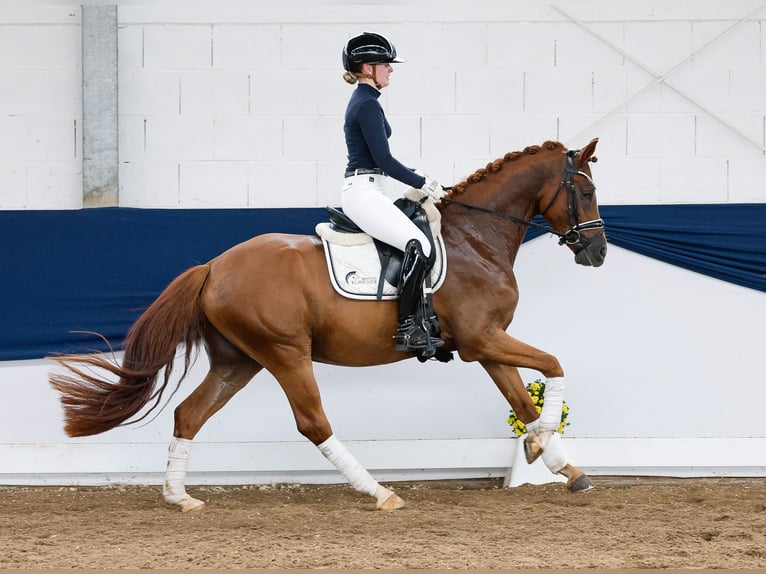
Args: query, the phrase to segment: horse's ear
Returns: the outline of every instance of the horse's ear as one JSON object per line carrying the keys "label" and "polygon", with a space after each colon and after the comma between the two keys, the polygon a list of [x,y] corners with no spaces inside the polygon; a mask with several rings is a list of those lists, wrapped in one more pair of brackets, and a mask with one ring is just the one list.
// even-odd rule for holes
{"label": "horse's ear", "polygon": [[595,151],[596,146],[599,140],[598,138],[593,138],[586,146],[581,149],[577,156],[578,161],[580,166],[584,165],[593,158],[592,161],[596,161],[596,159],[593,155]]}

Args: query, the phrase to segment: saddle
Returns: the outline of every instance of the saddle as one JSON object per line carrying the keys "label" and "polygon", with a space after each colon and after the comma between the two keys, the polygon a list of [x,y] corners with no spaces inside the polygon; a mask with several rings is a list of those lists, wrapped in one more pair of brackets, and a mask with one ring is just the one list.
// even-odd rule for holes
{"label": "saddle", "polygon": [[[404,253],[393,247],[377,240],[365,233],[347,216],[339,209],[328,207],[330,221],[316,225],[316,232],[322,241],[331,283],[336,291],[344,297],[360,300],[384,300],[397,299]],[[442,284],[446,275],[446,252],[441,236],[441,215],[432,202],[414,199],[416,191],[412,191],[394,202],[423,232],[431,243],[430,270],[426,275],[425,283],[426,291],[423,305],[419,306],[418,319],[430,321],[432,333],[439,333],[438,319],[433,311],[431,296]],[[420,363],[432,358],[442,362],[449,362],[453,357],[451,352],[439,348],[421,351],[417,356]]]}
{"label": "saddle", "polygon": [[[339,294],[345,297],[361,300],[389,300],[398,298],[398,291],[403,255],[398,249],[377,240],[365,233],[338,208],[327,207],[330,221],[317,224],[315,231],[322,241],[332,285]],[[430,259],[431,269],[428,278],[434,292],[440,287],[446,275],[446,255],[441,237],[441,215],[433,204],[412,199],[406,196],[394,202],[428,238],[432,246]]]}

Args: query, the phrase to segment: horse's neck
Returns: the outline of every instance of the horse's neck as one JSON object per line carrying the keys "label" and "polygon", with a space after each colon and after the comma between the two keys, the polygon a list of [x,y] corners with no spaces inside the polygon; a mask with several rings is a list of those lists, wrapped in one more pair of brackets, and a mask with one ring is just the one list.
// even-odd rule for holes
{"label": "horse's neck", "polygon": [[495,261],[502,266],[512,266],[527,229],[525,225],[502,216],[506,215],[527,221],[537,213],[537,188],[529,183],[522,173],[517,173],[503,180],[491,180],[475,183],[455,199],[463,203],[494,211],[494,214],[463,208],[450,210],[450,217],[443,227],[445,230],[458,231],[461,236],[459,240],[472,246],[483,259]]}

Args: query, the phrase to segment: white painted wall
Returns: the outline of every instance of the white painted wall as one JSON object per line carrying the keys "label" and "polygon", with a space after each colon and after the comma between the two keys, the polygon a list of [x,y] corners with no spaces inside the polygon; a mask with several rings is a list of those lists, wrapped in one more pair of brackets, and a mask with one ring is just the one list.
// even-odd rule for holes
{"label": "white painted wall", "polygon": [[[340,49],[349,35],[371,28],[389,35],[408,62],[398,66],[382,100],[394,128],[392,147],[402,160],[450,184],[506,152],[554,138],[578,147],[594,136],[601,136],[599,180],[603,203],[724,202],[763,201],[764,173],[764,105],[766,90],[764,11],[752,13],[758,2],[668,2],[659,7],[650,2],[571,1],[553,5],[493,1],[418,2],[406,5],[291,2],[265,10],[260,6],[170,11],[164,7],[122,6],[120,12],[121,133],[121,204],[135,206],[311,206],[337,203],[345,157],[341,120],[351,88],[341,80]],[[668,73],[665,83],[654,79]]]}
{"label": "white painted wall", "polygon": [[[342,114],[351,88],[341,80],[340,49],[347,36],[368,28],[389,34],[408,63],[399,65],[382,99],[394,128],[393,149],[405,161],[449,184],[507,151],[555,138],[578,147],[595,135],[602,137],[594,172],[602,204],[763,202],[765,197],[766,14],[750,1],[649,2],[563,1],[556,5],[619,48],[614,50],[549,5],[506,1],[322,4],[306,0],[271,4],[120,5],[120,205],[135,207],[225,207],[320,206],[336,203],[343,165]],[[516,267],[523,295],[511,334],[556,354],[567,369],[571,424],[565,438],[575,463],[597,473],[764,474],[766,441],[759,414],[766,392],[759,356],[766,305],[763,293],[721,282],[612,247],[604,267],[596,270],[575,267],[566,251],[542,237],[524,246]],[[500,475],[511,462],[515,445],[505,421],[509,409],[477,365],[409,363],[371,369],[317,368],[327,409],[338,433],[381,478]],[[0,203],[2,209],[81,208],[79,12],[78,6],[0,7]],[[159,481],[172,428],[172,406],[147,427],[122,429],[87,439],[67,439],[61,431],[60,409],[45,380],[49,366],[38,360],[0,364],[0,483]],[[324,460],[298,435],[275,383],[263,374],[204,428],[192,456],[193,481],[334,480]],[[635,58],[668,80],[650,87],[655,78],[620,52]],[[733,26],[732,30],[674,71],[676,66]],[[205,359],[201,359],[191,379],[201,378]],[[189,393],[194,382],[188,381],[177,399]]]}
{"label": "white painted wall", "polygon": [[80,134],[81,118],[80,12],[78,7],[56,6],[24,6],[19,3],[3,3],[0,7],[0,209],[38,209],[82,207],[81,167],[82,149]]}
{"label": "white painted wall", "polygon": [[[554,4],[509,2],[502,0],[395,3],[324,3],[308,0],[275,3],[124,4],[119,7],[120,204],[135,207],[235,207],[320,206],[337,203],[345,152],[342,136],[342,116],[351,88],[341,80],[340,50],[347,36],[371,28],[389,35],[408,62],[398,66],[382,100],[394,128],[392,147],[402,160],[425,171],[448,185],[506,152],[554,138],[576,147],[599,135],[601,203],[620,204],[683,202],[763,202],[766,131],[766,28],[758,0],[637,2],[602,0],[564,0]],[[78,5],[2,6],[0,16],[0,209],[80,208],[80,13]]]}

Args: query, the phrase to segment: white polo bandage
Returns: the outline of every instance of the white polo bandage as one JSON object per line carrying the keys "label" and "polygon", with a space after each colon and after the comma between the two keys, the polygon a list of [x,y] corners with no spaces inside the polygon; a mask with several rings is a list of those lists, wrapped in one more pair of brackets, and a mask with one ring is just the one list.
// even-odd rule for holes
{"label": "white polo bandage", "polygon": [[540,432],[553,431],[555,432],[559,427],[561,423],[565,382],[563,377],[548,378],[545,382],[544,400],[540,418]]}
{"label": "white polo bandage", "polygon": [[380,485],[335,436],[332,435],[318,446],[319,450],[342,474],[355,490],[368,494],[371,496],[376,496]]}
{"label": "white polo bandage", "polygon": [[525,422],[525,426],[528,434],[532,434],[536,433],[539,429],[540,423],[539,424],[540,419],[539,418],[526,424]]}
{"label": "white polo bandage", "polygon": [[169,503],[179,503],[188,497],[184,487],[189,455],[189,451],[192,441],[188,439],[173,437],[170,443],[163,492],[164,499]]}
{"label": "white polo bandage", "polygon": [[568,464],[563,450],[563,446],[561,442],[561,435],[556,432],[552,432],[548,439],[542,454],[542,459],[547,468],[553,473],[556,474]]}

